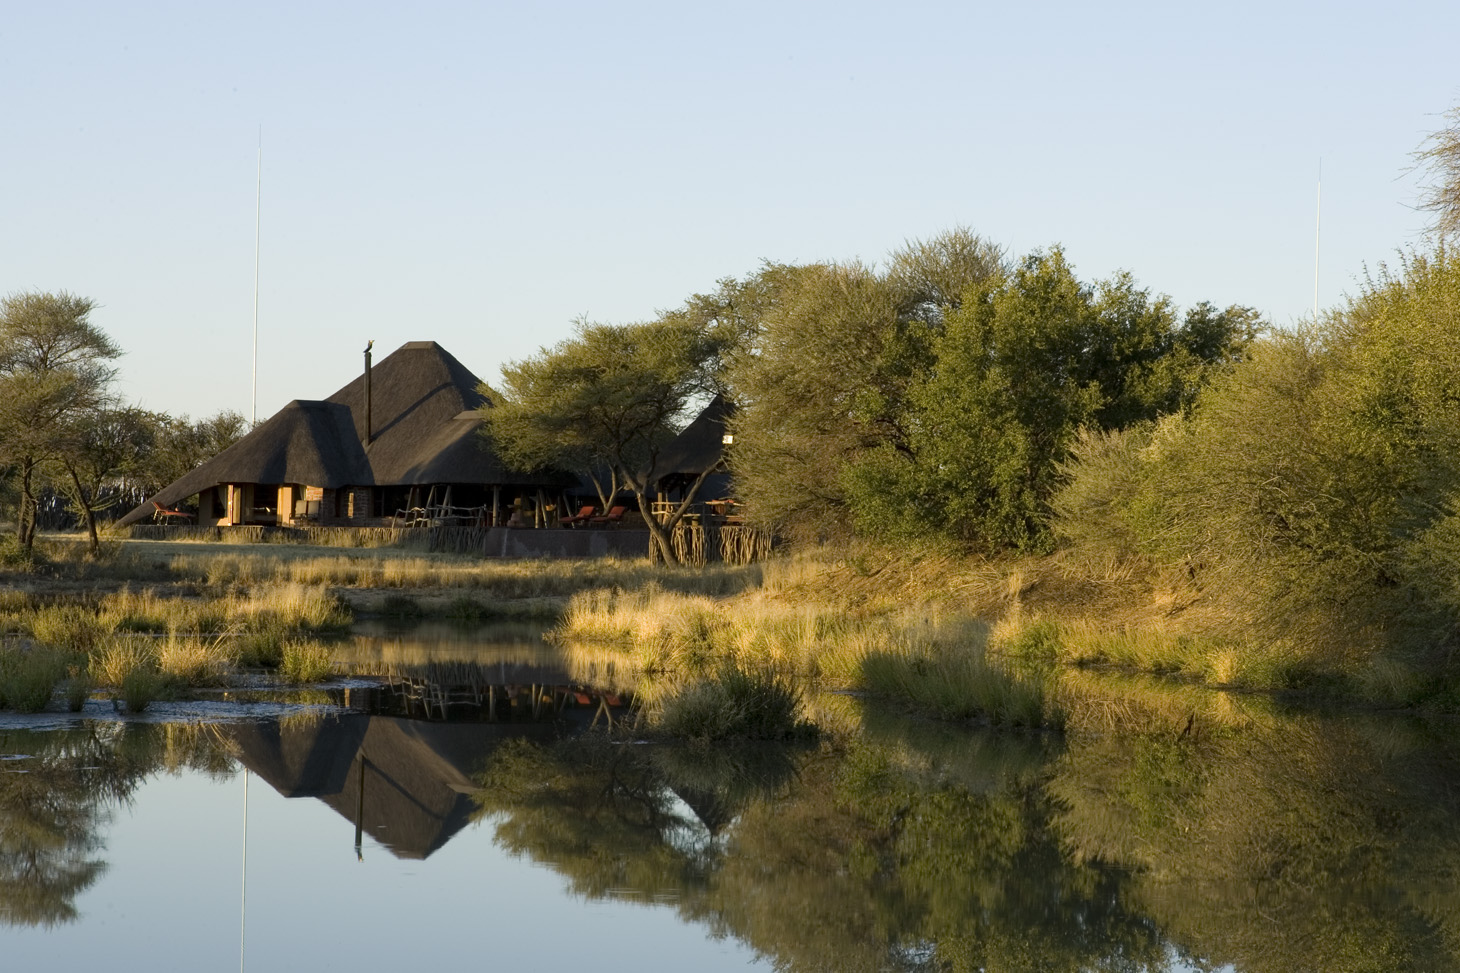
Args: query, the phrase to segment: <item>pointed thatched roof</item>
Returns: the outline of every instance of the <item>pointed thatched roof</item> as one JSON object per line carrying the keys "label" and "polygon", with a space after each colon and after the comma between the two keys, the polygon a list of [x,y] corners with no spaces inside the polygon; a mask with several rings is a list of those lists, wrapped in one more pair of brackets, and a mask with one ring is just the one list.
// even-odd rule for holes
{"label": "pointed thatched roof", "polygon": [[297,484],[335,488],[346,486],[401,486],[453,483],[558,486],[571,482],[571,478],[551,473],[524,474],[508,469],[480,435],[481,422],[475,410],[487,402],[479,390],[481,380],[433,340],[407,343],[372,367],[371,434],[368,444],[363,374],[323,401],[295,400],[234,444],[154,495],[119,521],[122,527],[152,514],[154,501],[167,507],[209,488],[227,483]]}
{"label": "pointed thatched roof", "polygon": [[734,410],[733,404],[718,394],[696,418],[665,447],[653,471],[656,478],[678,475],[693,477],[720,464],[724,454],[724,437],[728,420]]}
{"label": "pointed thatched roof", "polygon": [[[407,484],[427,481],[405,479],[402,475],[416,464],[421,443],[464,412],[476,409],[486,401],[478,390],[482,381],[434,341],[409,342],[372,367],[372,438],[366,449],[376,484]],[[363,374],[330,396],[327,401],[345,406],[353,417],[357,441],[367,438]]]}
{"label": "pointed thatched roof", "polygon": [[425,859],[469,823],[473,808],[474,777],[484,769],[493,751],[505,740],[517,736],[548,736],[558,731],[547,725],[426,723],[391,717],[346,714],[309,723],[240,723],[220,727],[241,762],[284,797],[316,797],[353,824],[358,818],[363,830],[398,858]]}

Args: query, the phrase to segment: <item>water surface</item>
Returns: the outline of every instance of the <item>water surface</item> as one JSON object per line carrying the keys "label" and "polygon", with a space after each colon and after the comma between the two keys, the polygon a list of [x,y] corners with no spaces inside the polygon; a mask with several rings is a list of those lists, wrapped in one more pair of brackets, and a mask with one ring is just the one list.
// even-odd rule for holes
{"label": "water surface", "polygon": [[128,721],[95,706],[85,717],[0,718],[0,955],[17,968],[70,969],[99,964],[184,970],[349,968],[466,962],[524,969],[681,970],[1460,970],[1460,751],[1452,723],[1288,712],[1264,700],[1178,698],[1168,714],[1153,703],[1144,731],[1031,736],[910,721],[846,697],[816,697],[812,708],[828,732],[820,745],[699,749],[633,741],[589,721],[610,695],[623,713],[622,689],[575,684],[575,660],[533,638],[460,636],[427,629],[416,644],[401,632],[364,632],[353,656],[361,668],[388,667],[391,680],[473,680],[497,694],[498,707],[453,703],[445,718],[406,714],[396,692],[359,679],[294,706],[277,699],[229,713],[223,700]]}

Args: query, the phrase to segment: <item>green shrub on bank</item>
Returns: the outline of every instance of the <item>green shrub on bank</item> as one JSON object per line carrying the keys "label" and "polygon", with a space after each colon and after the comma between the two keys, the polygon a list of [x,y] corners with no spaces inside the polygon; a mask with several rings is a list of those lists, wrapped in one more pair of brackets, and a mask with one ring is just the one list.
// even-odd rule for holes
{"label": "green shrub on bank", "polygon": [[788,679],[766,668],[748,668],[727,661],[718,666],[711,675],[686,681],[659,698],[651,723],[655,728],[668,736],[700,742],[715,742],[734,739],[757,740],[776,740],[813,733],[815,729],[802,718],[803,702],[801,691]]}
{"label": "green shrub on bank", "polygon": [[1433,671],[1445,666],[1460,622],[1460,414],[1460,344],[1460,255],[1442,250],[1430,256],[1408,256],[1396,271],[1381,270],[1345,308],[1303,331],[1270,335],[1203,393],[1191,415],[1115,435],[1087,434],[1077,442],[1064,487],[1053,501],[1055,530],[1085,559],[1141,559],[1158,570],[1182,570],[1232,634],[1249,631],[1265,643],[1290,645],[1296,665],[1278,679],[1356,678],[1377,654]]}

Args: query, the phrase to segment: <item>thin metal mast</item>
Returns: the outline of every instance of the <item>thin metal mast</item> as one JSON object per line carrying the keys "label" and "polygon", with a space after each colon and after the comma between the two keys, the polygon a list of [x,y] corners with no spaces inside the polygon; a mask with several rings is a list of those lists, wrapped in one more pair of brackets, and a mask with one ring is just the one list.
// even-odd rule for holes
{"label": "thin metal mast", "polygon": [[1321,251],[1320,247],[1321,241],[1321,158],[1320,156],[1318,168],[1317,201],[1317,212],[1315,228],[1315,263],[1314,286],[1314,320],[1316,325],[1319,317],[1319,272]]}
{"label": "thin metal mast", "polygon": [[243,808],[243,841],[242,864],[240,943],[240,973],[244,973],[245,964],[246,934],[246,876],[247,856],[246,849],[248,818],[248,782],[249,772],[246,765],[244,769]]}
{"label": "thin metal mast", "polygon": [[258,164],[256,190],[256,230],[253,327],[251,404],[250,421],[251,425],[257,423],[257,386],[258,340],[259,276],[261,194],[262,153],[261,146],[261,124],[258,133]]}

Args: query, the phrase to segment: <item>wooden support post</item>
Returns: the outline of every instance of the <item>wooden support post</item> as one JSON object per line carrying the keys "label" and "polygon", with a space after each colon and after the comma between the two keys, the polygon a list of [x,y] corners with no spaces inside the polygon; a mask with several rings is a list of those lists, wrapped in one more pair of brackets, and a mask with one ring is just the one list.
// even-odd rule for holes
{"label": "wooden support post", "polygon": [[500,509],[501,489],[499,485],[493,485],[492,512],[490,526],[495,527],[501,524]]}

